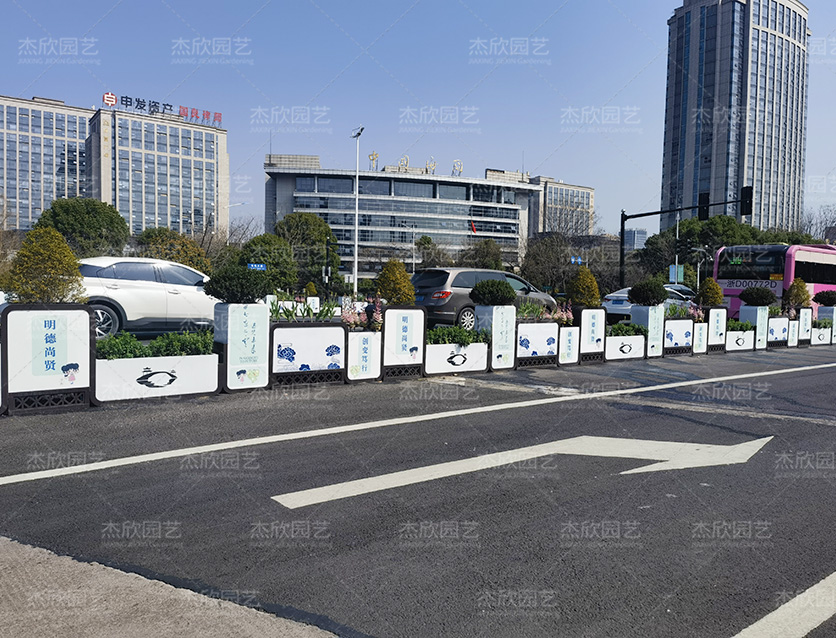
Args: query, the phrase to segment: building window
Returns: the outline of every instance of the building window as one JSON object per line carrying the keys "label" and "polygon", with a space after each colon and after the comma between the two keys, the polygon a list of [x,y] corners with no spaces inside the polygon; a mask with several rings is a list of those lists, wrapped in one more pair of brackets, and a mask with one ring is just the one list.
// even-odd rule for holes
{"label": "building window", "polygon": [[307,176],[303,177],[297,176],[296,179],[295,190],[298,192],[315,192],[315,178]]}
{"label": "building window", "polygon": [[439,190],[439,198],[442,199],[467,200],[467,187],[463,186],[446,184],[439,184],[438,188]]}
{"label": "building window", "polygon": [[433,184],[426,182],[398,181],[394,182],[394,196],[407,197],[433,198]]}
{"label": "building window", "polygon": [[384,195],[388,196],[390,192],[389,180],[373,179],[360,179],[360,184],[359,193],[367,195]]}
{"label": "building window", "polygon": [[318,180],[319,184],[319,192],[336,193],[353,193],[353,179],[349,178],[320,177]]}

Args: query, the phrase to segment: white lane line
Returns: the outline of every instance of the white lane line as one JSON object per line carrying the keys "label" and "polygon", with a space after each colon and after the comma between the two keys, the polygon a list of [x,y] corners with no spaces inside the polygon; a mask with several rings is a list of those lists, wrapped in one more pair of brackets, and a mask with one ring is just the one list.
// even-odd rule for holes
{"label": "white lane line", "polygon": [[621,472],[625,474],[744,463],[774,437],[767,437],[733,445],[718,445],[589,436],[580,436],[563,440],[401,471],[279,495],[270,497],[287,508],[294,509],[311,505],[483,470],[548,455],[557,454],[652,460],[661,462]]}
{"label": "white lane line", "polygon": [[187,456],[262,445],[400,425],[473,415],[573,401],[579,401],[644,393],[714,383],[836,368],[836,363],[830,363],[771,371],[676,382],[671,383],[565,396],[552,397],[500,404],[388,419],[356,424],[238,440],[113,459],[75,466],[55,468],[0,477],[0,486],[109,469]]}
{"label": "white lane line", "polygon": [[824,579],[733,637],[734,638],[802,638],[836,614],[836,572]]}

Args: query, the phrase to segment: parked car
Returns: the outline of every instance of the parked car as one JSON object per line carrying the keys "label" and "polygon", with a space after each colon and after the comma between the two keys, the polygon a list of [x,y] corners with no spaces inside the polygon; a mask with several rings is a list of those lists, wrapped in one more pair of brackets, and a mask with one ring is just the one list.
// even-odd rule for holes
{"label": "parked car", "polygon": [[478,282],[489,279],[506,280],[517,293],[517,306],[526,302],[542,305],[551,310],[555,308],[556,302],[553,297],[539,290],[527,281],[513,274],[495,270],[468,268],[431,268],[417,271],[412,278],[416,296],[416,304],[426,307],[428,324],[433,325],[439,323],[455,324],[471,330],[475,325],[475,315],[474,304],[470,298],[469,293]]}
{"label": "parked car", "polygon": [[697,293],[689,287],[683,284],[673,284],[669,283],[665,284],[665,288],[670,290],[674,290],[682,295],[689,300],[693,300],[696,296]]}
{"label": "parked car", "polygon": [[[606,310],[608,323],[615,323],[625,320],[630,321],[632,304],[628,299],[628,295],[630,288],[624,288],[604,296],[602,307]],[[672,284],[666,284],[665,287],[668,292],[668,299],[663,303],[666,309],[672,306],[676,306],[688,308],[697,306],[691,300],[679,291],[679,287],[693,293],[691,289],[685,286]]]}
{"label": "parked car", "polygon": [[94,257],[80,260],[80,269],[89,304],[95,312],[97,340],[124,330],[139,334],[151,334],[191,328],[211,328],[214,320],[214,307],[218,300],[206,294],[203,287],[209,276],[182,264],[157,259],[122,257]]}

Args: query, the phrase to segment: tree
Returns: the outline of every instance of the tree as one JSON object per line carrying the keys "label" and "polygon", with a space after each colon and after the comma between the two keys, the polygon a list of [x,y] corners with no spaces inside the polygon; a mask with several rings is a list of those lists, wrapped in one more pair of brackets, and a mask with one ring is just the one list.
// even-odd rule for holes
{"label": "tree", "polygon": [[53,228],[36,226],[27,235],[13,260],[6,284],[7,290],[16,302],[25,303],[84,303],[86,299],[78,261],[62,235]]}
{"label": "tree", "polygon": [[205,273],[209,272],[211,265],[204,251],[194,240],[175,231],[164,227],[146,229],[137,238],[137,242],[140,256],[144,257],[168,260],[183,264]]}
{"label": "tree", "polygon": [[578,305],[594,307],[600,306],[600,295],[597,283],[591,271],[585,266],[580,266],[577,275],[569,284],[567,290],[570,301],[574,305]]}
{"label": "tree", "polygon": [[121,255],[130,235],[128,225],[116,209],[112,206],[94,199],[73,198],[55,200],[49,209],[43,212],[35,227],[47,227],[56,229],[64,238],[77,258],[105,255]]}
{"label": "tree", "polygon": [[[294,257],[298,265],[297,287],[301,290],[308,281],[313,281],[321,290],[326,288],[322,275],[322,269],[326,262],[326,241],[336,245],[337,240],[330,227],[324,220],[314,213],[303,213],[295,212],[287,215],[275,225],[276,235],[286,240],[292,248]],[[330,252],[330,261],[332,276],[332,283],[338,287],[342,286],[342,278],[338,273],[341,258],[333,248]]]}
{"label": "tree", "polygon": [[396,305],[414,305],[415,301],[415,292],[408,273],[404,264],[398,260],[390,260],[384,265],[380,274],[377,279],[377,292],[382,298],[386,299],[389,304]]}
{"label": "tree", "polygon": [[530,242],[521,266],[521,272],[524,277],[540,288],[550,291],[566,290],[567,282],[575,275],[575,266],[570,263],[570,258],[573,253],[567,240],[561,234],[554,234]]}
{"label": "tree", "polygon": [[711,277],[706,277],[700,286],[696,301],[702,306],[719,306],[723,304],[723,295],[722,290],[718,283]]}
{"label": "tree", "polygon": [[492,239],[484,239],[463,250],[459,255],[458,266],[502,270],[502,256],[500,246]]}
{"label": "tree", "polygon": [[246,267],[248,263],[264,263],[266,268],[265,275],[269,280],[273,290],[283,289],[287,290],[294,289],[298,283],[298,270],[291,246],[284,238],[272,234],[266,233],[248,240],[241,248],[237,259],[240,264]]}
{"label": "tree", "polygon": [[442,248],[433,242],[432,238],[426,235],[422,235],[415,243],[420,257],[422,267],[429,268],[452,265],[453,261],[449,254]]}
{"label": "tree", "polygon": [[796,277],[793,280],[783,300],[784,304],[784,308],[807,307],[811,305],[811,298],[805,282],[800,278]]}

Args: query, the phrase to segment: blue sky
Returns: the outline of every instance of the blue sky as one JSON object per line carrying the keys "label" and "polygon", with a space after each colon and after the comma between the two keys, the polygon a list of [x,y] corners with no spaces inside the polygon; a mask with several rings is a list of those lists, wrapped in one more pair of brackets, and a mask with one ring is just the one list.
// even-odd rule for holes
{"label": "blue sky", "polygon": [[[396,163],[407,154],[410,166],[424,166],[433,159],[438,174],[451,174],[454,160],[461,160],[464,176],[483,177],[485,168],[520,169],[595,188],[598,223],[609,232],[617,232],[619,211],[638,212],[659,209],[666,70],[667,20],[680,2],[657,0],[574,0],[520,3],[430,0],[350,3],[330,1],[144,2],[26,3],[10,0],[0,23],[0,94],[53,97],[78,106],[100,106],[104,92],[181,105],[222,113],[229,140],[232,203],[250,202],[231,209],[232,219],[263,216],[263,161],[272,144],[272,152],[320,155],[325,168],[354,168],[355,150],[350,131],[362,124],[361,169],[369,168],[368,154],[377,152],[379,166]],[[836,101],[836,5],[824,0],[809,1],[810,23],[815,44],[810,66],[806,208],[815,208],[836,200],[836,130],[833,105]],[[53,41],[65,42],[65,53],[47,55]],[[648,230],[656,233],[659,224],[650,220]]]}

